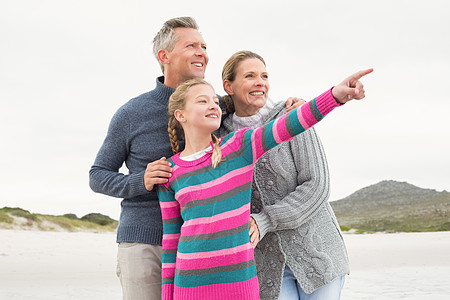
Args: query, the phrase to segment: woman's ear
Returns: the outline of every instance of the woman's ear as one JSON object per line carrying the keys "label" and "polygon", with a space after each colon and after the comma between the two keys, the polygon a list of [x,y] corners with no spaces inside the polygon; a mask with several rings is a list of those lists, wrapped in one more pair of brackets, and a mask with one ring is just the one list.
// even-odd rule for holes
{"label": "woman's ear", "polygon": [[174,112],[174,116],[176,119],[180,124],[185,122],[186,120],[182,111],[181,110],[177,110]]}
{"label": "woman's ear", "polygon": [[225,91],[228,95],[233,96],[234,94],[234,92],[230,81],[228,80],[224,80],[223,83],[223,87]]}

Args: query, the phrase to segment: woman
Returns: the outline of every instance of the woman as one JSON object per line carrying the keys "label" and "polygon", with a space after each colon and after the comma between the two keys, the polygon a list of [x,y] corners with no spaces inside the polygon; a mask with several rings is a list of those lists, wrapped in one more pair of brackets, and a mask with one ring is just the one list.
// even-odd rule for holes
{"label": "woman", "polygon": [[[331,207],[327,201],[329,196],[329,175],[324,150],[314,128],[304,133],[268,152],[256,163],[252,187],[252,214],[260,233],[260,242],[255,251],[255,256],[260,287],[260,295],[262,299],[324,299],[328,300],[339,299],[345,276],[349,271],[348,259],[343,239],[336,219]],[[268,97],[269,81],[264,60],[261,56],[249,51],[240,51],[231,56],[224,66],[222,76],[224,89],[229,94],[224,98],[228,111],[236,111],[224,120],[220,133],[224,135],[244,127],[255,128],[261,126],[283,115],[285,109],[282,104],[275,104]]]}
{"label": "woman", "polygon": [[[192,79],[179,86],[169,99],[169,134],[175,155],[168,160],[172,165],[172,174],[167,183],[159,186],[158,190],[163,222],[162,289],[162,299],[259,299],[259,289],[253,251],[248,232],[250,224],[250,191],[253,172],[253,165],[260,156],[280,143],[289,140],[308,129],[339,105],[353,98],[360,99],[364,97],[364,92],[358,79],[372,71],[368,70],[349,77],[342,83],[324,93],[310,102],[266,125],[255,129],[244,129],[233,132],[219,140],[211,133],[219,128],[222,115],[217,97],[212,86],[202,79]],[[178,153],[178,130],[182,130],[185,138],[185,149]],[[349,81],[353,87],[346,86]]]}

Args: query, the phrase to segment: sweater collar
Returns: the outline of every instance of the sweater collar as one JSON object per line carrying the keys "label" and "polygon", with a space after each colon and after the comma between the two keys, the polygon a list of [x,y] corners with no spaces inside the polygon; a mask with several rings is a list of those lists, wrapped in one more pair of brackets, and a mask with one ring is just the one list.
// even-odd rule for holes
{"label": "sweater collar", "polygon": [[237,113],[234,113],[233,122],[233,127],[235,130],[245,128],[251,128],[253,129],[264,125],[264,124],[267,119],[267,117],[273,108],[275,104],[272,100],[272,99],[268,97],[264,106],[255,114],[250,116],[244,117],[240,117],[235,114]]}
{"label": "sweater collar", "polygon": [[172,161],[177,165],[184,167],[192,167],[202,163],[212,156],[212,151],[206,151],[204,155],[197,159],[189,161],[183,160],[183,159],[179,157],[180,153],[178,153],[171,157]]}
{"label": "sweater collar", "polygon": [[[279,102],[274,105],[274,106],[265,117],[264,124],[265,125],[276,117],[279,117],[283,115],[286,108],[285,106],[285,102]],[[233,118],[235,117],[234,113],[229,115],[228,116],[228,117],[223,120],[222,125],[220,129],[220,135],[223,136],[229,133],[230,132],[237,130],[238,129],[233,127]]]}
{"label": "sweater collar", "polygon": [[156,78],[156,87],[153,91],[155,94],[155,99],[159,102],[164,104],[168,104],[168,101],[170,97],[175,90],[175,89],[172,88],[165,85],[164,84],[164,76],[161,76]]}

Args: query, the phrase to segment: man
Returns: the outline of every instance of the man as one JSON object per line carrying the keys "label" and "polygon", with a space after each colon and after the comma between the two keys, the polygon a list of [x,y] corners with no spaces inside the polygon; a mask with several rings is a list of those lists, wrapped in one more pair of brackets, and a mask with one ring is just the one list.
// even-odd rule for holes
{"label": "man", "polygon": [[[171,170],[169,164],[163,157],[173,156],[167,131],[168,118],[167,107],[168,99],[178,85],[186,80],[193,78],[203,78],[208,61],[205,42],[199,32],[195,19],[188,17],[169,19],[155,37],[153,51],[161,66],[164,76],[157,77],[155,89],[130,100],[119,109],[112,118],[107,135],[90,170],[90,186],[93,191],[115,197],[123,198],[119,226],[117,230],[118,254],[117,274],[121,282],[123,293],[123,299],[161,299],[161,264],[162,222],[159,204],[154,185],[166,182]],[[129,171],[127,175],[118,172],[124,161]]]}

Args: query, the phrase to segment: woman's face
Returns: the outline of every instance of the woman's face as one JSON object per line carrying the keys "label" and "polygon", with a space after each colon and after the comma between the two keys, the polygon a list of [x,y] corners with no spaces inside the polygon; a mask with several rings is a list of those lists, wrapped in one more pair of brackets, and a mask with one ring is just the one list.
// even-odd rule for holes
{"label": "woman's face", "polygon": [[243,117],[254,115],[265,105],[267,98],[270,85],[269,84],[268,74],[265,66],[263,62],[256,58],[250,58],[240,62],[237,66],[235,80],[232,82],[224,81],[224,86],[225,90],[232,98],[236,111],[236,115]]}

